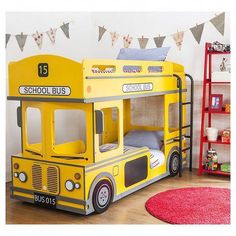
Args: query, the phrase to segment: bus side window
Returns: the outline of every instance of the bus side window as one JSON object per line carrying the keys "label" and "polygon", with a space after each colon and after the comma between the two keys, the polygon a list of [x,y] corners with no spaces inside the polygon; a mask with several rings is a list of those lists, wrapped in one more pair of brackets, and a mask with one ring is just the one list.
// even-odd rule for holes
{"label": "bus side window", "polygon": [[27,142],[29,146],[29,148],[32,148],[38,151],[41,151],[42,141],[41,119],[41,112],[39,108],[31,107],[27,107],[26,112],[26,120],[27,138]]}
{"label": "bus side window", "polygon": [[178,130],[179,124],[179,115],[178,111],[179,111],[178,103],[171,103],[170,105],[169,103],[168,114],[168,126],[169,132],[173,132],[177,130]]}
{"label": "bus side window", "polygon": [[103,133],[99,135],[99,144],[100,152],[105,152],[113,150],[117,148],[118,148],[119,141],[118,139],[118,135],[119,129],[118,131],[119,123],[119,112],[117,107],[113,107],[109,108],[105,108],[101,109],[101,111],[104,115],[103,117],[104,125],[104,129]]}
{"label": "bus side window", "polygon": [[136,159],[126,162],[124,172],[125,170],[125,187],[128,187],[137,183],[147,178],[148,173],[147,160],[147,156],[143,156]]}

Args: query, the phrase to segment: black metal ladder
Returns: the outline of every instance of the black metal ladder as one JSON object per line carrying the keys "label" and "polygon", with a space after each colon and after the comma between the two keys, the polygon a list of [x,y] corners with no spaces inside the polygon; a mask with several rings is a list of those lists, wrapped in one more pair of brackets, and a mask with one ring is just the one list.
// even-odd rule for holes
{"label": "black metal ladder", "polygon": [[[188,74],[185,74],[185,76],[189,78],[191,83],[190,97],[190,101],[188,102],[182,102],[182,91],[183,93],[182,85],[182,81],[180,76],[176,74],[173,74],[173,76],[177,78],[177,86],[179,90],[179,137],[177,141],[179,141],[179,156],[180,160],[179,167],[179,177],[183,176],[182,175],[182,153],[188,150],[189,150],[189,171],[192,171],[192,154],[193,136],[193,106],[194,86],[194,81],[192,77]],[[188,125],[183,126],[183,113],[182,115],[183,110],[182,109],[183,105],[190,105],[190,124]],[[182,133],[183,129],[187,129],[185,128],[190,128],[190,135],[185,135],[185,139],[186,138],[190,139],[189,146],[183,149],[182,146],[182,141],[183,137]]]}

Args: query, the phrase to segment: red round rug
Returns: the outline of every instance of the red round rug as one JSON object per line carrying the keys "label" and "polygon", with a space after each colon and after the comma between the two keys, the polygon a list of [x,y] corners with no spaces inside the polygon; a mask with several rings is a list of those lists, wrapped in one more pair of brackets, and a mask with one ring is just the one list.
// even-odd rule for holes
{"label": "red round rug", "polygon": [[196,187],[191,188],[185,188],[169,190],[164,192],[159,193],[152,197],[146,202],[145,206],[148,212],[155,217],[163,221],[173,224],[230,224],[230,190],[225,188]]}

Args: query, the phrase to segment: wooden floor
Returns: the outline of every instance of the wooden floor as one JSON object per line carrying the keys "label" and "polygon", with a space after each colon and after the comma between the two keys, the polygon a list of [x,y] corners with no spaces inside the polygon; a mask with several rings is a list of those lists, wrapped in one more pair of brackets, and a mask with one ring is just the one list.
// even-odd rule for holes
{"label": "wooden floor", "polygon": [[130,195],[112,204],[106,212],[102,214],[94,214],[87,216],[83,216],[67,212],[42,208],[34,205],[15,200],[10,199],[9,195],[10,191],[9,192],[10,183],[7,184],[6,208],[6,223],[9,224],[163,224],[165,223],[150,215],[145,209],[145,202],[152,196],[158,193],[169,189],[187,187],[195,186],[216,187],[230,187],[230,182],[228,177],[213,176],[209,175],[197,176],[196,169],[191,173],[186,170],[184,173],[182,178],[176,177],[172,178],[168,177]]}

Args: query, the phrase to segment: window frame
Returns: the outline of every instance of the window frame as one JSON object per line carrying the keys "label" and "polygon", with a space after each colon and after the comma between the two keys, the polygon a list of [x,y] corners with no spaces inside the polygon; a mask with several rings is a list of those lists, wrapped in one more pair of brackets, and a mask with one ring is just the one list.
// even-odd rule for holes
{"label": "window frame", "polygon": [[[43,111],[40,103],[36,102],[27,102],[21,104],[22,114],[22,128],[21,126],[22,132],[22,144],[23,152],[25,151],[34,155],[34,154],[42,157],[44,137],[43,124]],[[35,148],[35,145],[29,143],[27,119],[28,116],[27,111],[28,108],[34,108],[39,109],[40,113],[41,123],[41,145],[40,149]]]}
{"label": "window frame", "polygon": [[[51,111],[52,113],[52,128],[51,126],[52,132],[52,149],[51,147],[52,153],[53,155],[50,156],[55,157],[66,157],[70,158],[70,157],[74,158],[79,157],[83,157],[87,156],[88,151],[89,147],[88,142],[88,136],[87,119],[88,121],[86,109],[84,109],[78,105],[70,104],[58,104],[58,105],[53,107]],[[62,145],[66,143],[72,143],[80,140],[76,140],[58,144],[55,144],[56,137],[55,117],[55,111],[57,110],[80,110],[84,112],[85,118],[85,141],[84,143],[85,147],[85,151],[82,153],[70,153],[58,152],[55,150],[55,146],[60,145]]]}
{"label": "window frame", "polygon": [[[109,144],[109,143],[110,142],[106,143],[100,145],[100,141],[104,140],[103,139],[103,135],[105,134],[99,134],[99,143],[98,150],[100,154],[100,155],[104,155],[106,153],[110,153],[110,152],[118,150],[120,147],[120,143],[121,143],[119,134],[119,130],[120,118],[121,120],[120,114],[119,107],[115,105],[114,106],[108,107],[104,107],[100,109],[103,112],[103,114],[105,109],[111,109],[111,115],[110,119],[114,122],[117,122],[118,127],[117,128],[117,147],[107,151],[102,152],[101,153],[100,146],[104,145]],[[113,111],[114,107],[116,109],[115,116],[116,114],[115,120],[113,116],[115,115],[113,113],[114,109]],[[106,128],[105,123],[105,114],[104,117],[104,132],[105,130],[105,126]]]}

